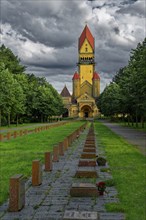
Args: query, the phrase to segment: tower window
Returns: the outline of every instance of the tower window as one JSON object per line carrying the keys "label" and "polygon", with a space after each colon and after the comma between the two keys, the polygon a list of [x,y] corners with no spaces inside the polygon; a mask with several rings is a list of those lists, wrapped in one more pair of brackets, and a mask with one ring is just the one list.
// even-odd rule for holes
{"label": "tower window", "polygon": [[86,46],[85,51],[88,52],[88,48]]}

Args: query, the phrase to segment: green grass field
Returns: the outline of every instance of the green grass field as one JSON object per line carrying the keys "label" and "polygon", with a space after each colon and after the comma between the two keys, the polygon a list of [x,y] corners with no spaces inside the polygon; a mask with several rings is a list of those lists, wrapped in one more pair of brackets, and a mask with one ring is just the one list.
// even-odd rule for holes
{"label": "green grass field", "polygon": [[52,151],[54,145],[63,140],[67,135],[71,133],[85,122],[74,122],[72,123],[68,123],[65,125],[59,127],[53,128],[48,129],[50,130],[39,132],[41,133],[34,133],[21,137],[19,137],[15,139],[11,139],[10,141],[2,142],[0,144],[0,204],[4,202],[8,197],[9,193],[9,179],[12,175],[22,173],[20,174],[24,174],[27,177],[31,176],[31,174],[32,160],[37,159],[41,159],[44,164],[44,152],[48,151]]}
{"label": "green grass field", "polygon": [[108,204],[107,207],[108,211],[116,211],[114,212],[123,211],[126,213],[126,220],[146,220],[146,159],[134,146],[130,144],[122,138],[115,134],[102,124],[98,122],[95,125],[95,131],[97,135],[97,139],[101,148],[105,150],[107,158],[108,164],[109,162],[110,167],[116,187],[118,191],[118,196],[120,200],[120,204]]}

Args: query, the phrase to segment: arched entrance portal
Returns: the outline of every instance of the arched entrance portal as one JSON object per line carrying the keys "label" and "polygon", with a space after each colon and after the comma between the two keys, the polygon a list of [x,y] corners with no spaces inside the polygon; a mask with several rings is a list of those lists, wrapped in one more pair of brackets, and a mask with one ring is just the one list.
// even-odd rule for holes
{"label": "arched entrance portal", "polygon": [[82,107],[81,110],[82,117],[88,118],[89,117],[93,117],[92,110],[90,106],[86,105]]}

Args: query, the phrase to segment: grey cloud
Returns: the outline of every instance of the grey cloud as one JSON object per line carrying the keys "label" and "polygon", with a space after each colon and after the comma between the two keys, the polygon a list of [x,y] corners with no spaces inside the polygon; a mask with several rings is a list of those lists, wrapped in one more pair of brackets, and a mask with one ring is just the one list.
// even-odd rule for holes
{"label": "grey cloud", "polygon": [[[27,66],[27,72],[33,73],[37,76],[45,77],[60,93],[65,83],[71,92],[72,88],[72,77],[77,68],[76,64],[78,60],[78,39],[84,27],[86,19],[88,21],[88,25],[92,33],[95,38],[96,52],[95,56],[97,65],[95,70],[99,72],[101,79],[101,90],[103,90],[104,86],[110,82],[118,69],[126,65],[128,61],[130,50],[136,47],[137,43],[142,40],[143,34],[143,28],[139,19],[142,8],[142,4],[135,0],[116,0],[83,0],[79,1],[75,0],[70,1],[64,0],[13,0],[3,0],[2,3],[1,18],[5,31],[1,32],[3,41],[15,54],[20,56],[22,63]],[[132,10],[136,10],[134,20],[131,17]],[[102,14],[105,8],[106,14]],[[98,16],[98,12],[100,13],[100,20]],[[9,29],[6,25],[9,24]],[[129,20],[126,20],[128,16]],[[129,9],[129,14],[127,15]]]}
{"label": "grey cloud", "polygon": [[126,6],[127,7],[123,7],[118,10],[117,9],[117,13],[125,14],[129,14],[133,16],[145,17],[146,15],[145,1],[141,0],[143,1],[140,0],[138,1],[133,1],[133,4],[128,5],[128,7]]}
{"label": "grey cloud", "polygon": [[114,27],[113,29],[116,34],[119,34],[120,32],[119,27]]}
{"label": "grey cloud", "polygon": [[[75,27],[83,14],[82,10],[78,7],[76,1],[69,1],[71,2],[65,1],[38,1],[40,0],[34,1],[17,1],[19,0],[13,1],[7,0],[3,2],[2,1],[3,7],[1,18],[3,23],[10,23],[13,29],[17,31],[24,36],[31,40],[35,42],[39,42],[49,46],[59,48],[68,47],[73,44],[76,35],[74,31]],[[72,17],[72,23],[70,23],[70,17]],[[56,6],[60,3],[60,7]]]}

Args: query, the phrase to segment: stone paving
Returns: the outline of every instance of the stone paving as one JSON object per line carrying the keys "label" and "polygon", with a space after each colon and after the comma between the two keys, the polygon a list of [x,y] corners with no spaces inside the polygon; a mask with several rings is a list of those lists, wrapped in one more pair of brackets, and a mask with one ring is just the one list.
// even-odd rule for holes
{"label": "stone paving", "polygon": [[[78,168],[78,164],[82,153],[88,131],[87,128],[80,136],[79,138],[75,140],[65,153],[64,156],[60,156],[59,162],[53,162],[53,168],[52,172],[43,172],[43,181],[41,186],[32,187],[31,182],[31,178],[27,181],[26,186],[26,202],[25,206],[21,211],[17,212],[8,212],[8,201],[0,207],[0,219],[4,220],[59,220],[64,219],[64,214],[67,210],[71,212],[72,210],[82,212],[82,211],[89,212],[98,212],[100,220],[125,220],[125,215],[122,213],[111,213],[107,212],[105,208],[105,204],[108,203],[119,202],[116,191],[115,187],[107,187],[108,193],[102,196],[92,197],[70,197],[70,190],[72,183],[76,183],[85,182],[94,183],[103,180],[112,179],[111,173],[105,172],[101,172],[102,166],[96,166],[95,168],[99,176],[98,178],[74,178],[75,174]],[[103,154],[98,147],[98,143],[96,141],[96,154],[104,155]],[[91,218],[81,218],[78,219],[93,219]],[[108,164],[105,166],[108,168]],[[68,218],[71,219],[76,219],[74,218]]]}

